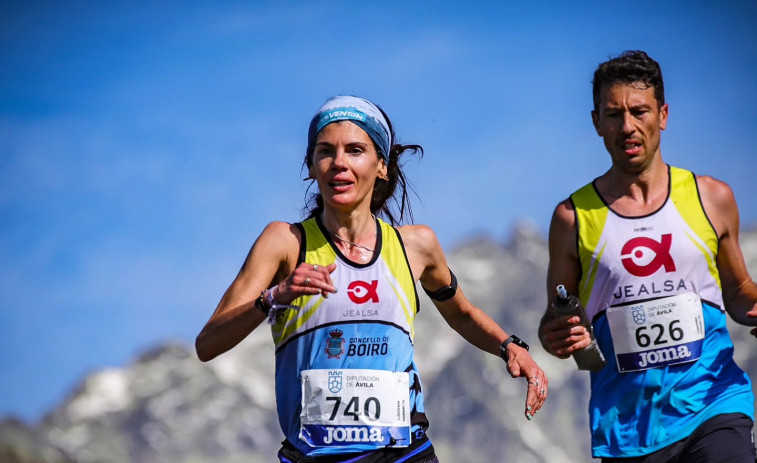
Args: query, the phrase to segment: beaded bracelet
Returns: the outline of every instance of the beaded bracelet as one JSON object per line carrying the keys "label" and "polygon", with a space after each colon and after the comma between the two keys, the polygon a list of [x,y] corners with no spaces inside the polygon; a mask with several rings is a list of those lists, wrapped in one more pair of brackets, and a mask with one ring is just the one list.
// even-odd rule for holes
{"label": "beaded bracelet", "polygon": [[256,301],[255,306],[267,316],[268,324],[273,324],[278,316],[288,309],[299,309],[298,306],[277,303],[274,298],[274,290],[278,289],[278,285],[275,286],[265,291],[263,291]]}

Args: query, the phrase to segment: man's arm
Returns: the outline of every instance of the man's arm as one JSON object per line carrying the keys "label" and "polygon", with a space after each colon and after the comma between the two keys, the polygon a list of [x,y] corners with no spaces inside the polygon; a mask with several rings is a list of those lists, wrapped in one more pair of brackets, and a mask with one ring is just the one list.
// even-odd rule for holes
{"label": "man's arm", "polygon": [[563,285],[570,294],[577,295],[581,271],[576,243],[577,237],[576,219],[574,209],[570,201],[566,199],[557,206],[553,214],[549,234],[549,251],[550,257],[547,276],[547,308],[542,318],[539,328],[539,338],[545,350],[555,356],[562,358],[567,358],[575,352],[588,346],[591,341],[590,334],[586,328],[580,324],[580,318],[576,316],[571,316],[555,318],[550,306],[555,297],[557,285]]}
{"label": "man's arm", "polygon": [[[757,284],[752,279],[748,272],[739,243],[739,217],[738,208],[731,188],[725,183],[708,176],[702,176],[697,178],[705,211],[715,229],[719,239],[719,247],[717,259],[717,265],[721,282],[723,298],[726,310],[737,323],[750,326],[757,326]],[[757,327],[751,331],[757,337]]]}

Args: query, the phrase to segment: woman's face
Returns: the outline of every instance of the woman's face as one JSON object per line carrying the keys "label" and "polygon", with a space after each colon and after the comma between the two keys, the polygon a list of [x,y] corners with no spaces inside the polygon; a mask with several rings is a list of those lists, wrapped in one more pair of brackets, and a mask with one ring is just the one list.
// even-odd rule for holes
{"label": "woman's face", "polygon": [[312,160],[311,174],[315,177],[325,205],[340,209],[352,210],[362,206],[370,208],[371,196],[376,178],[385,176],[387,170],[383,158],[378,155],[373,142],[366,132],[350,121],[341,121],[328,124],[317,134]]}

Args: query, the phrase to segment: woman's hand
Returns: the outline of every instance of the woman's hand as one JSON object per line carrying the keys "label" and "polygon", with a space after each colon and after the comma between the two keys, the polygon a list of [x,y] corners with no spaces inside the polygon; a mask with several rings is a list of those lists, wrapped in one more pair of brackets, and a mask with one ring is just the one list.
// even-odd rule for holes
{"label": "woman's hand", "polygon": [[305,295],[314,295],[320,293],[327,299],[329,293],[336,293],[337,289],[333,284],[330,274],[336,269],[336,262],[326,266],[316,265],[303,262],[285,279],[279,283],[273,295],[275,302],[282,304],[289,304],[298,297]]}
{"label": "woman's hand", "polygon": [[521,377],[525,377],[527,381],[527,391],[525,415],[527,419],[531,420],[539,409],[542,407],[548,396],[548,379],[543,371],[532,358],[526,349],[510,343],[507,347],[507,354],[508,358],[506,365],[508,373],[514,378]]}

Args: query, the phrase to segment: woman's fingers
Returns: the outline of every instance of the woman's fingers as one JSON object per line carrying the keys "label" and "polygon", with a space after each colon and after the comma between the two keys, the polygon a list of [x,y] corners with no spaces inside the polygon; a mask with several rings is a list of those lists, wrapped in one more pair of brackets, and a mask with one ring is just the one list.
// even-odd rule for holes
{"label": "woman's fingers", "polygon": [[548,395],[548,380],[542,371],[539,369],[538,373],[527,379],[527,388],[526,407],[525,414],[527,419],[531,420],[539,409],[540,410],[545,402]]}
{"label": "woman's fingers", "polygon": [[277,301],[283,303],[288,303],[300,296],[305,295],[314,295],[320,293],[326,298],[331,293],[336,293],[337,289],[333,284],[331,278],[331,274],[336,268],[336,264],[333,263],[327,266],[322,266],[317,264],[301,263],[287,278],[280,283],[277,292]]}

